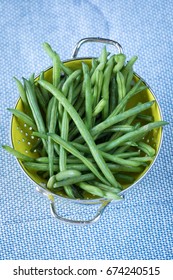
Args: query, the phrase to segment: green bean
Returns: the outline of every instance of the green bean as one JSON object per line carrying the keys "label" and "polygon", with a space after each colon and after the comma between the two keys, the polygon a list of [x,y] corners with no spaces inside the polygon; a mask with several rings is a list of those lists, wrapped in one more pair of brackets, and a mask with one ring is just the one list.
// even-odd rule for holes
{"label": "green bean", "polygon": [[26,90],[25,83],[23,86],[22,84],[15,76],[14,79],[16,83],[19,93],[21,99],[24,107],[24,113],[25,113],[32,118],[33,118],[32,112],[30,107],[28,101],[26,94]]}
{"label": "green bean", "polygon": [[119,114],[116,116],[109,117],[105,120],[97,125],[91,129],[91,135],[94,136],[103,131],[107,128],[117,123],[126,119],[131,116],[135,115],[139,112],[143,111],[149,108],[153,105],[155,101],[153,100],[154,101],[150,101],[143,104],[138,105],[124,112]]}
{"label": "green bean", "polygon": [[135,122],[134,129],[138,129],[141,125],[140,121],[139,123],[138,121],[136,124]]}
{"label": "green bean", "polygon": [[[81,69],[79,69],[75,71],[70,75],[69,76],[63,84],[62,87],[62,93],[63,93],[66,98],[67,96],[67,94],[69,90],[69,88],[71,84],[80,74],[81,76]],[[58,107],[59,114],[61,117],[62,119],[63,112],[63,108],[61,102],[59,102],[59,109]]]}
{"label": "green bean", "polygon": [[85,101],[83,96],[79,96],[78,101],[77,99],[74,105],[75,110],[78,112],[79,112],[80,108],[83,107],[84,107],[84,101]]}
{"label": "green bean", "polygon": [[[76,105],[77,106],[74,106],[75,109],[78,113],[81,118],[84,117],[85,111],[85,107],[83,103],[84,103],[84,99],[85,98],[81,97]],[[74,137],[78,134],[79,136],[79,131],[74,122],[73,121],[72,119],[71,123],[72,121],[72,125],[69,127],[71,128],[70,131],[69,139],[72,140],[70,139],[76,138]]]}
{"label": "green bean", "polygon": [[[62,122],[61,137],[65,140],[67,141],[68,140],[69,128],[69,116],[66,110],[63,111]],[[66,170],[66,166],[67,156],[66,150],[60,145],[59,162],[60,171],[63,172]],[[69,197],[74,198],[73,190],[72,190],[71,186],[66,186],[65,184],[64,189],[65,191],[68,196]],[[72,102],[73,92],[73,84],[66,90],[70,91],[68,93],[68,99],[70,103]]]}
{"label": "green bean", "polygon": [[[132,124],[133,122],[136,118],[136,115],[138,114],[135,114],[129,117],[125,120],[124,119],[122,123],[125,123],[127,126]],[[113,133],[109,140],[110,141],[112,141],[116,139],[122,135],[123,133],[123,131],[116,131],[118,132]],[[131,127],[134,129],[131,129],[131,131],[133,131],[137,129],[138,127],[139,129],[139,125],[138,124],[135,124]],[[136,105],[138,106],[141,104]],[[130,133],[130,129],[129,131]],[[127,130],[126,132],[128,132]]]}
{"label": "green bean", "polygon": [[21,111],[20,111],[17,109],[8,108],[8,112],[9,111],[15,116],[23,122],[27,124],[27,125],[31,127],[35,130],[37,130],[36,124],[35,123],[31,117],[30,117],[26,114]]}
{"label": "green bean", "polygon": [[118,132],[116,131],[127,132],[134,131],[135,129],[135,127],[131,125],[115,125],[117,126],[112,126],[112,127],[105,130],[104,131],[105,133],[112,132]]}
{"label": "green bean", "polygon": [[90,148],[89,150],[88,146],[72,141],[74,142],[71,143],[73,146],[74,147],[80,151],[81,152],[90,154]]}
{"label": "green bean", "polygon": [[[80,165],[81,161],[77,158],[73,156],[69,155],[68,155],[67,159],[67,163],[73,163],[74,164],[79,163]],[[91,161],[92,161],[92,160],[91,159]]]}
{"label": "green bean", "polygon": [[66,97],[69,90],[69,88],[73,82],[73,81],[77,79],[77,76],[78,78],[80,74],[81,76],[81,69],[77,69],[79,70],[76,70],[67,78],[62,87],[62,92],[64,93],[65,97]]}
{"label": "green bean", "polygon": [[[143,169],[141,166],[137,167],[127,166],[123,166],[116,164],[111,163],[107,163],[108,166],[112,172],[116,174],[118,172],[126,172],[139,173],[143,171]],[[47,171],[48,169],[48,165],[47,163],[43,163],[31,162],[23,161],[24,166],[30,170],[37,171]],[[67,169],[73,169],[73,168],[79,171],[88,171],[91,169],[86,166],[87,165],[81,164],[68,164],[67,167]],[[59,170],[59,166],[58,164],[54,164],[54,171],[58,172]],[[104,185],[105,184],[109,185],[108,182],[104,181]],[[94,167],[96,167],[96,164],[94,164]],[[97,177],[96,175],[95,177]],[[120,186],[119,188],[121,188]]]}
{"label": "green bean", "polygon": [[94,85],[96,81],[96,75],[97,75],[99,71],[103,71],[105,67],[107,60],[108,53],[107,52],[106,47],[103,47],[100,57],[97,62],[95,59],[93,62],[93,63],[91,71],[91,84]]}
{"label": "green bean", "polygon": [[113,148],[117,147],[122,144],[128,141],[132,140],[136,137],[141,137],[145,132],[145,134],[153,129],[161,127],[169,123],[165,122],[166,121],[156,121],[151,123],[150,123],[143,126],[139,128],[135,131],[127,133],[124,135],[113,141],[98,145],[99,149],[104,149],[104,151],[108,151],[112,149]]}
{"label": "green bean", "polygon": [[26,110],[29,110],[29,105],[27,100],[26,93],[24,87],[20,81],[15,77],[14,78],[14,79],[16,83],[20,96],[21,99],[23,103]]}
{"label": "green bean", "polygon": [[51,117],[52,108],[54,101],[54,97],[52,96],[49,101],[48,106],[47,104],[46,117],[46,126],[47,130],[49,130]]}
{"label": "green bean", "polygon": [[32,73],[29,78],[29,80],[32,86],[34,86],[35,80],[35,73]]}
{"label": "green bean", "polygon": [[[33,132],[32,135],[35,136],[42,138],[46,140],[48,140],[48,135],[46,134],[41,133],[37,132]],[[59,156],[60,152],[59,145],[56,143],[54,143],[54,149],[56,153],[58,156],[58,163],[59,161]],[[40,162],[40,159],[39,160]],[[43,160],[44,162],[44,159]]]}
{"label": "green bean", "polygon": [[53,57],[53,85],[56,87],[58,87],[60,82],[60,73],[61,75],[60,60],[59,56],[56,52],[55,55]]}
{"label": "green bean", "polygon": [[96,106],[93,112],[92,116],[95,117],[101,112],[102,112],[102,111],[104,108],[106,104],[106,100],[105,99],[101,99],[97,105]]}
{"label": "green bean", "polygon": [[[135,167],[133,166],[125,166],[113,163],[107,162],[107,164],[109,168],[116,177],[117,172],[139,173],[143,171],[143,167],[142,165],[140,166]],[[86,165],[79,163],[81,164],[75,163],[77,164],[69,164],[71,163],[67,164],[67,169],[74,169],[82,172],[86,172],[90,170]],[[96,168],[96,164],[92,164],[95,166]],[[107,185],[109,185],[108,182]],[[121,188],[120,186],[119,188]]]}
{"label": "green bean", "polygon": [[72,98],[73,96],[72,104],[74,105],[77,100],[78,102],[78,98],[80,98],[80,93],[82,89],[82,82],[81,82],[76,86],[74,85],[73,95]]}
{"label": "green bean", "polygon": [[116,164],[111,163],[107,163],[107,164],[112,172],[115,173],[122,171],[120,172],[126,172],[139,173],[143,171],[143,167],[141,166],[136,167],[132,166],[124,166]]}
{"label": "green bean", "polygon": [[134,64],[138,58],[137,56],[133,56],[127,63],[123,69],[122,71],[124,75],[125,71],[126,72],[130,71]]}
{"label": "green bean", "polygon": [[103,71],[99,71],[97,75],[96,76],[96,81],[98,85],[97,88],[97,93],[96,104],[98,104],[98,102],[99,102],[102,89],[103,84],[103,80],[104,76]]}
{"label": "green bean", "polygon": [[[47,171],[49,168],[48,164],[44,163],[30,162],[23,161],[24,166],[28,169],[30,170],[37,171]],[[54,171],[58,172],[59,170],[59,166],[58,164],[54,164],[53,167]]]}
{"label": "green bean", "polygon": [[118,180],[122,180],[123,181],[126,183],[133,183],[135,181],[134,177],[131,176],[126,174],[118,173],[115,175]]}
{"label": "green bean", "polygon": [[141,157],[136,157],[130,158],[128,159],[134,161],[139,162],[144,162],[153,161],[154,158],[150,156],[145,156]]}
{"label": "green bean", "polygon": [[[135,114],[129,117],[125,120],[121,123],[125,123],[127,125],[131,125],[136,118],[136,115],[138,114]],[[115,132],[114,135],[113,133],[110,139],[108,140],[112,141],[116,139],[122,135],[124,133],[120,131],[117,131],[119,132]],[[133,129],[132,131],[137,129],[138,127],[139,129],[139,125],[138,124],[134,124]],[[141,105],[141,103],[138,103],[137,106]],[[128,148],[122,148],[126,150]]]}
{"label": "green bean", "polygon": [[[62,123],[61,136],[66,142],[68,139],[69,124],[67,112],[64,110],[62,118]],[[59,164],[61,172],[62,171],[66,168],[66,151],[60,144]]]}
{"label": "green bean", "polygon": [[81,89],[82,89],[83,81],[82,75],[82,71],[81,70],[81,74],[80,74],[76,77],[77,78],[73,80],[73,85],[75,90],[79,85],[81,85]]}
{"label": "green bean", "polygon": [[98,103],[99,102],[102,88],[103,80],[103,71],[99,70],[101,71],[97,70],[96,72],[96,76],[95,81],[93,95],[93,108],[95,108]]}
{"label": "green bean", "polygon": [[[137,140],[135,139],[133,140],[124,142],[124,143],[121,144],[124,145],[128,145],[132,147],[138,147],[138,145],[135,141]],[[140,137],[141,139],[141,134]],[[143,136],[143,135],[142,134],[142,136]]]}
{"label": "green bean", "polygon": [[109,160],[107,161],[112,162],[125,166],[140,166],[140,162],[134,160],[134,157],[133,160],[129,159],[125,159],[118,157],[114,155],[111,155],[105,152],[101,152],[101,153],[105,160]]}
{"label": "green bean", "polygon": [[79,177],[81,174],[82,173],[77,170],[73,169],[69,169],[67,170],[61,171],[55,175],[56,181],[59,181],[57,182],[61,181],[65,179]]}
{"label": "green bean", "polygon": [[122,71],[123,76],[124,76],[126,87],[126,89],[127,93],[129,89],[130,91],[130,88],[133,82],[134,71],[133,70],[133,66],[137,59],[137,56],[133,56],[127,63],[123,68]]}
{"label": "green bean", "polygon": [[[52,109],[50,115],[49,134],[50,133],[54,133],[55,131],[57,120],[56,115],[58,106],[57,99],[54,97],[52,105]],[[52,140],[49,136],[48,138],[48,149],[49,165],[49,173],[50,177],[53,175],[54,171],[53,166],[54,150],[54,145]]]}
{"label": "green bean", "polygon": [[62,104],[65,109],[69,114],[75,123],[78,128],[78,129],[88,145],[93,156],[100,169],[104,175],[107,180],[113,185],[115,186],[119,185],[115,179],[113,175],[107,166],[103,158],[99,152],[95,143],[91,135],[80,117],[76,111],[73,107],[63,95],[61,92],[48,82],[44,81],[39,81],[39,83],[53,94]]}
{"label": "green bean", "polygon": [[[60,74],[61,72],[60,63],[61,65],[59,56],[56,52],[52,50],[51,46],[48,44],[46,43],[43,45],[45,50],[53,61],[53,84],[56,88],[59,86],[60,80]],[[53,98],[52,105],[50,115],[49,129],[49,133],[54,133],[55,131],[57,121],[56,117],[58,106],[58,102],[56,98],[54,96]],[[52,177],[54,172],[53,164],[54,152],[54,145],[51,138],[49,136],[48,138],[48,148],[49,166],[49,173],[50,177]]]}
{"label": "green bean", "polygon": [[102,97],[105,101],[106,103],[103,109],[102,114],[102,118],[105,119],[108,117],[109,109],[109,86],[111,78],[113,66],[114,65],[113,60],[113,56],[110,60],[109,58],[108,64],[107,62],[106,68],[104,72],[103,80],[102,93]]}
{"label": "green bean", "polygon": [[2,149],[3,148],[8,152],[14,156],[18,159],[24,161],[30,162],[35,160],[34,158],[27,156],[21,153],[15,149],[10,147],[11,146],[6,145],[2,145]]}
{"label": "green bean", "polygon": [[133,80],[134,75],[133,68],[129,69],[129,70],[127,74],[126,79],[126,81],[124,75],[122,74],[124,78],[125,82],[126,92],[130,92],[129,91],[131,88]]}
{"label": "green bean", "polygon": [[[121,165],[128,166],[139,166],[140,164],[140,162],[139,161],[135,161],[135,158],[123,159],[124,158],[120,155],[121,156],[115,155],[111,155],[108,153],[101,151],[101,153],[103,157],[106,161],[113,162],[114,162]],[[78,149],[80,151],[85,153],[89,153],[89,151],[88,147],[85,146],[78,143],[74,143],[73,141],[72,145]],[[128,157],[132,155],[134,155],[134,153],[129,153]],[[139,155],[139,153],[137,152],[135,152],[135,155]],[[136,143],[134,144],[137,146],[139,146]],[[150,159],[149,158],[147,159],[146,157],[146,161]],[[133,144],[131,143],[130,143],[131,145]]]}
{"label": "green bean", "polygon": [[72,128],[71,132],[69,136],[69,140],[72,141],[79,133],[78,129],[76,127],[72,127]]}
{"label": "green bean", "polygon": [[138,93],[143,91],[143,90],[147,88],[147,86],[143,85],[140,86],[141,82],[141,80],[139,80],[134,86],[125,96],[113,111],[109,116],[109,118],[116,115],[120,113],[125,106],[129,100],[131,98]]}
{"label": "green bean", "polygon": [[137,118],[150,122],[154,120],[153,116],[144,114],[139,114],[138,113]]}
{"label": "green bean", "polygon": [[100,71],[104,70],[107,60],[108,53],[106,49],[106,47],[105,45],[102,49],[100,57],[98,59],[99,63],[97,67],[97,70],[101,70]]}
{"label": "green bean", "polygon": [[[95,180],[90,182],[92,183],[91,184],[95,186],[100,188],[101,189],[105,191],[109,191],[116,194],[120,193],[122,190],[119,188],[114,188],[104,184]],[[117,177],[118,174],[114,175]]]}
{"label": "green bean", "polygon": [[95,179],[95,175],[92,173],[87,173],[87,174],[75,176],[75,177],[68,178],[63,180],[59,180],[53,184],[53,188],[57,188],[61,187],[65,185],[71,185],[79,183],[79,182],[88,181]]}
{"label": "green bean", "polygon": [[[48,91],[44,89],[44,88],[40,86],[40,89],[46,101],[46,105],[48,103],[50,98],[49,95]],[[44,76],[44,72],[43,70],[40,74],[39,79],[41,80],[45,80]]]}
{"label": "green bean", "polygon": [[130,147],[131,149],[131,143],[126,144],[128,143],[124,143],[123,145],[117,148],[113,149],[112,153],[116,154],[114,155],[120,155],[118,154],[125,153]]}
{"label": "green bean", "polygon": [[[56,128],[57,122],[57,114],[58,102],[54,96],[50,105],[51,110],[46,113],[48,113],[50,117],[47,116],[47,122],[49,122],[48,125],[49,125],[48,128],[49,133],[54,133]],[[48,139],[48,149],[49,167],[49,173],[51,177],[53,174],[53,160],[55,156],[54,149],[54,143],[53,143],[51,138],[49,136]]]}
{"label": "green bean", "polygon": [[126,91],[127,93],[130,89],[133,83],[133,79],[134,75],[133,66],[137,59],[137,56],[133,56],[127,63],[123,68],[122,70],[122,74],[123,74],[126,86]]}
{"label": "green bean", "polygon": [[132,157],[135,156],[139,156],[140,152],[141,151],[137,151],[133,152],[127,152],[116,154],[117,157],[126,158]]}
{"label": "green bean", "polygon": [[124,97],[125,97],[126,93],[126,89],[125,84],[124,77],[122,73],[118,71],[117,74],[117,78],[118,94],[118,102],[119,104]]}
{"label": "green bean", "polygon": [[[81,162],[79,159],[74,157],[75,158],[69,157],[67,159],[67,163],[71,163],[75,164],[76,163],[80,164]],[[49,162],[49,158],[47,157],[38,157],[40,158],[36,158],[35,161],[38,162],[43,163],[47,163]],[[59,157],[54,157],[53,162],[55,163],[53,164],[58,164],[59,162]]]}
{"label": "green bean", "polygon": [[91,81],[89,73],[89,67],[85,64],[83,62],[82,66],[84,77],[84,83],[85,99],[85,124],[89,130],[92,126],[92,98],[91,85]]}
{"label": "green bean", "polygon": [[79,183],[77,185],[81,188],[89,193],[91,193],[93,195],[100,197],[104,197],[108,199],[114,199],[118,200],[122,199],[120,195],[110,192],[101,190],[100,188],[94,186],[84,182]]}
{"label": "green bean", "polygon": [[53,176],[49,177],[47,184],[47,188],[50,189],[52,189],[54,184],[56,183],[56,178],[54,174]]}
{"label": "green bean", "polygon": [[[69,169],[73,169],[77,170],[81,172],[89,172],[90,171],[90,167],[89,169],[84,163],[83,165],[80,161],[80,163],[71,163],[67,164],[67,171]],[[96,167],[96,164],[93,163],[94,167]]]}
{"label": "green bean", "polygon": [[[53,84],[57,87],[59,81],[60,75],[60,64],[61,62],[58,54],[54,51],[53,50],[51,46],[46,42],[44,44],[43,42],[43,47],[46,52],[52,60],[53,62],[54,67],[53,68]],[[55,69],[59,71],[56,72]]]}
{"label": "green bean", "polygon": [[93,186],[95,185],[90,185],[90,184],[83,182],[81,182],[77,184],[79,187],[87,192],[92,194],[92,195],[100,197],[104,197],[105,194],[104,193],[100,188]]}
{"label": "green bean", "polygon": [[46,133],[39,132],[35,131],[33,131],[32,134],[34,136],[41,138],[45,140],[48,140],[48,137]]}
{"label": "green bean", "polygon": [[139,143],[138,141],[138,148],[142,151],[146,153],[147,155],[151,157],[155,155],[156,154],[156,150],[148,144],[144,142],[140,141]]}
{"label": "green bean", "polygon": [[46,104],[47,106],[46,101],[43,96],[40,90],[36,85],[35,87],[35,92],[37,99],[39,106],[40,104],[40,108],[44,113],[45,115],[46,113]]}
{"label": "green bean", "polygon": [[97,59],[93,58],[92,57],[91,64],[91,68],[90,73],[92,78],[92,76],[99,62]]}
{"label": "green bean", "polygon": [[[36,162],[41,163],[47,163],[48,165],[49,159],[48,157],[38,157],[37,159],[36,157]],[[54,163],[58,164],[59,162],[59,158],[54,158],[53,161]]]}
{"label": "green bean", "polygon": [[60,150],[60,148],[58,144],[56,143],[54,143],[54,145],[55,157],[56,155],[59,156]]}
{"label": "green bean", "polygon": [[[59,133],[61,133],[62,125],[62,118],[63,112],[61,104],[58,102],[58,101],[57,99],[58,104],[58,108],[57,113],[58,118],[57,121],[59,122],[57,122]],[[65,82],[67,77],[63,77],[63,78],[60,82],[58,88],[58,89],[62,90],[62,87],[64,83]],[[55,98],[54,95],[53,98]]]}
{"label": "green bean", "polygon": [[[25,79],[25,83],[27,96],[30,107],[36,124],[39,132],[45,133],[46,131],[45,125],[42,117],[38,103],[36,97],[34,90],[30,82]],[[45,140],[43,138],[43,144],[46,151],[47,149],[47,144]]]}
{"label": "green bean", "polygon": [[65,74],[69,75],[68,76],[72,74],[73,70],[72,72],[72,69],[69,68],[64,65],[65,64],[61,62],[61,68]]}
{"label": "green bean", "polygon": [[[103,70],[97,70],[95,76],[95,82],[93,92],[93,110],[96,107],[100,99],[102,89],[103,81]],[[95,118],[93,118],[93,123],[95,120]]]}
{"label": "green bean", "polygon": [[57,135],[55,134],[49,134],[49,135],[55,142],[59,144],[76,157],[78,158],[91,170],[102,182],[107,183],[107,182],[104,178],[99,172],[93,164],[85,157],[75,148],[68,142],[63,139]]}
{"label": "green bean", "polygon": [[121,53],[114,56],[114,58],[115,62],[118,63],[114,66],[113,70],[113,73],[115,73],[121,70],[124,65],[126,58],[127,57],[123,54]]}
{"label": "green bean", "polygon": [[118,101],[118,92],[117,87],[116,78],[114,75],[111,79],[110,83],[110,87],[109,94],[110,95],[109,102],[109,114],[111,114],[117,105]]}
{"label": "green bean", "polygon": [[[153,105],[155,101],[153,100],[154,101],[145,102],[147,103],[140,104],[126,111],[115,116],[109,117],[105,120],[92,128],[90,132],[93,137],[94,137],[98,136],[102,131],[104,131],[108,128],[115,124],[121,122],[119,121],[123,121],[126,119],[132,116],[132,117],[137,115],[136,114],[149,108]],[[79,137],[75,139],[75,141],[80,143],[83,142],[83,138]],[[133,118],[132,119],[133,121]]]}
{"label": "green bean", "polygon": [[[77,112],[81,119],[84,120],[85,118],[85,108],[83,107],[81,107],[78,112]],[[78,133],[79,135],[79,130]]]}

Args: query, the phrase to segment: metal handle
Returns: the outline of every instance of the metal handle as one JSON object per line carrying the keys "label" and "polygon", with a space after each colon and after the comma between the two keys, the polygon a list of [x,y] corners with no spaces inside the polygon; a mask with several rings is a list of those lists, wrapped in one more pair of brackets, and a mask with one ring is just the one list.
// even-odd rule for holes
{"label": "metal handle", "polygon": [[80,225],[87,225],[92,224],[98,221],[103,213],[105,209],[111,201],[103,201],[101,205],[97,211],[96,215],[91,219],[89,220],[74,220],[68,219],[57,214],[57,213],[56,209],[53,195],[48,191],[47,190],[43,190],[41,187],[37,186],[36,189],[37,191],[43,195],[45,195],[50,201],[50,207],[51,213],[53,216],[54,217],[62,222],[69,223],[67,224]]}
{"label": "metal handle", "polygon": [[76,58],[80,48],[82,44],[90,42],[99,43],[110,44],[116,47],[119,53],[122,53],[123,51],[122,46],[117,42],[113,40],[104,38],[96,37],[87,37],[89,38],[84,38],[79,41],[78,42],[75,47],[72,54],[72,58]]}
{"label": "metal handle", "polygon": [[87,225],[92,224],[98,221],[103,213],[103,212],[110,202],[111,201],[106,201],[102,203],[99,209],[98,209],[96,214],[92,219],[88,220],[74,220],[68,219],[57,214],[55,207],[55,205],[54,200],[50,200],[50,203],[51,213],[53,216],[54,217],[59,220],[68,224],[79,225]]}

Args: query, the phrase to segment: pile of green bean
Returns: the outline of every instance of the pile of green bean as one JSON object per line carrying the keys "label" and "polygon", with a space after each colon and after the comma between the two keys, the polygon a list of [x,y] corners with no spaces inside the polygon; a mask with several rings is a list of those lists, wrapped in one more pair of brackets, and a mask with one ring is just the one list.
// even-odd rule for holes
{"label": "pile of green bean", "polygon": [[140,174],[153,160],[156,153],[155,148],[145,141],[147,134],[152,130],[163,126],[168,123],[161,121],[154,121],[151,115],[145,114],[146,110],[152,107],[156,101],[140,102],[131,108],[127,106],[130,99],[137,94],[145,94],[146,86],[140,79],[135,83],[133,67],[137,57],[132,57],[127,63],[125,54],[118,54],[110,55],[104,46],[99,58],[92,58],[91,65],[83,62],[80,69],[74,70],[68,67],[61,61],[59,56],[48,43],[44,43],[44,48],[52,61],[52,82],[47,82],[43,71],[37,80],[33,75],[28,79],[23,79],[23,83],[15,78],[24,110],[9,109],[14,116],[32,128],[34,137],[39,139],[31,150],[38,150],[38,158],[31,157],[6,145],[2,146],[9,152],[18,158],[28,170],[34,170],[47,181],[46,188],[55,193],[61,191],[69,198],[82,199],[90,196],[95,197],[103,197],[109,199],[121,199],[120,193],[125,185],[131,185],[135,180],[136,174]]}

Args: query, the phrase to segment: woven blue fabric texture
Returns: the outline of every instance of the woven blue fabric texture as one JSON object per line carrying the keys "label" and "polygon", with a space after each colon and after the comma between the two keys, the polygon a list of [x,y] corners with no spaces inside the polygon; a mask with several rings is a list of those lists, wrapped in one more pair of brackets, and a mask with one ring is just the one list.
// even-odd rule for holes
{"label": "woven blue fabric texture", "polygon": [[[51,64],[50,60],[43,50],[42,43],[46,41],[57,51],[63,60],[69,59],[76,43],[82,38],[91,36],[108,38],[118,41],[122,46],[127,58],[137,54],[138,59],[135,65],[135,71],[146,80],[155,94],[161,107],[164,120],[171,123],[164,128],[163,143],[158,157],[150,172],[137,185],[126,192],[124,201],[120,203],[110,204],[105,210],[100,220],[95,224],[83,227],[65,224],[52,217],[48,199],[37,192],[34,185],[21,169],[15,158],[0,148],[0,259],[32,259],[83,260],[150,259],[173,259],[173,253],[173,155],[172,151],[173,143],[172,125],[173,117],[173,94],[172,90],[173,62],[173,18],[172,14],[173,6],[172,0],[164,1],[159,0],[151,1],[124,0],[120,1],[114,0],[60,0],[33,0],[27,1],[7,0],[0,0],[0,9],[1,40],[0,47],[1,64],[0,115],[0,145],[6,144],[10,145],[11,115],[7,108],[13,108],[18,98],[18,92],[12,76],[16,76],[20,81],[22,77],[29,77],[31,73],[39,73]],[[87,206],[74,204],[73,206],[65,205],[61,208],[58,204],[59,213],[69,218],[83,219],[94,216],[99,206],[95,205]],[[89,44],[82,46],[78,56],[96,56],[100,50],[100,46],[96,44]]]}

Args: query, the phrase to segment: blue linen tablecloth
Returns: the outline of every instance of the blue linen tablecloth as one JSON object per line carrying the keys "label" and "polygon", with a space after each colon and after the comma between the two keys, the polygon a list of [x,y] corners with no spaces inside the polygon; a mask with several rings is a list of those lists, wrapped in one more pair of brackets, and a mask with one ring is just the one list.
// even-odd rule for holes
{"label": "blue linen tablecloth", "polygon": [[[95,0],[78,1],[74,0],[65,1],[51,0],[34,1],[0,0],[0,7],[1,41],[0,46],[1,64],[0,115],[0,144],[10,144],[10,131],[11,113],[5,109],[14,106],[18,97],[18,93],[13,77],[29,77],[31,73],[38,73],[50,65],[50,61],[42,48],[42,43],[48,41],[57,52],[63,60],[70,58],[73,49],[77,41],[82,38],[91,36],[108,38],[116,40],[122,45],[127,58],[137,54],[138,58],[134,70],[145,79],[153,90],[160,104],[163,115],[163,119],[170,122],[169,126],[165,127],[162,148],[155,164],[145,178],[133,188],[126,192],[124,203],[110,204],[106,209],[101,219],[93,225],[82,227],[61,223],[51,216],[49,209],[49,201],[36,192],[33,184],[20,168],[14,157],[0,149],[0,168],[1,172],[0,181],[0,259],[55,259],[59,260],[68,259],[74,260],[123,259],[173,259],[173,175],[172,171],[173,161],[172,149],[173,145],[172,129],[173,105],[172,80],[173,74],[173,1],[167,1],[143,1],[131,0],[127,1]],[[101,48],[97,45],[89,44],[81,48],[80,56],[95,56]],[[91,209],[81,210],[80,206],[75,205],[74,209],[68,209],[68,215],[85,217],[87,211],[92,215]]]}

